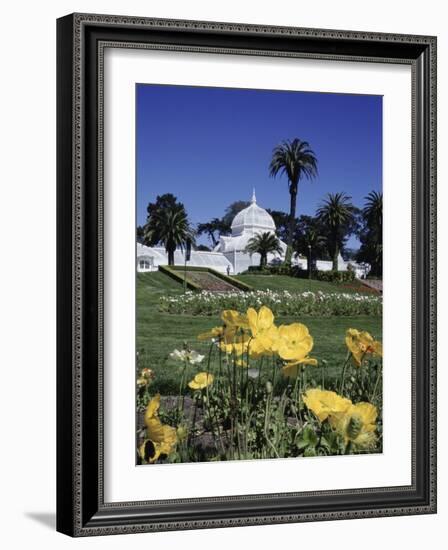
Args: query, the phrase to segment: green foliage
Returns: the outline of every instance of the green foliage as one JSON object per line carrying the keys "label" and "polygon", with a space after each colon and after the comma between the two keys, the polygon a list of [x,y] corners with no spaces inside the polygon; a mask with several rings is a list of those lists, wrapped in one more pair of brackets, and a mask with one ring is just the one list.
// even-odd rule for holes
{"label": "green foliage", "polygon": [[363,225],[359,233],[359,238],[361,242],[361,246],[357,256],[358,261],[370,264],[371,268],[370,275],[377,278],[382,276],[382,255],[383,251],[382,228],[383,197],[381,193],[372,190],[365,198],[366,202],[362,214]]}
{"label": "green foliage", "polygon": [[337,271],[332,270],[328,271],[319,271],[313,272],[313,277],[320,281],[335,283],[351,282],[356,280],[355,272],[353,270],[341,271]]}
{"label": "green foliage", "polygon": [[[177,366],[181,373],[177,380],[177,390],[163,401],[159,416],[162,423],[176,428],[177,442],[175,452],[160,458],[159,462],[190,462],[247,459],[306,457],[382,452],[382,359],[366,359],[359,368],[352,361],[350,353],[346,354],[345,360],[335,360],[334,376],[326,377],[327,361],[322,361],[323,372],[320,381],[315,380],[316,367],[302,367],[291,377],[283,372],[283,362],[277,357],[253,357],[249,352],[244,356],[249,366],[241,367],[238,355],[223,353],[215,343],[211,342],[199,365],[190,365],[187,360],[177,359]],[[156,392],[156,387],[150,385],[137,390],[137,408],[141,418],[137,428],[138,447],[146,437],[142,419],[145,407]],[[348,404],[349,409],[328,408],[325,416],[319,414],[319,404],[330,392],[335,398]],[[211,377],[209,385],[192,390],[187,382],[199,371]],[[359,404],[371,406],[375,416],[367,420],[358,412],[354,412]],[[310,403],[308,396],[316,389],[322,398]],[[370,444],[365,437],[357,440],[360,430],[371,434]],[[341,340],[344,334],[337,334]]]}
{"label": "green foliage", "polygon": [[[185,342],[202,354],[206,354],[208,349],[207,343],[196,340],[198,334],[209,330],[220,322],[219,314],[209,316],[193,315],[188,312],[178,315],[160,311],[158,306],[162,296],[174,297],[182,295],[182,285],[160,272],[137,273],[136,300],[137,305],[136,344],[139,355],[139,367],[152,369],[155,374],[155,379],[151,388],[154,393],[159,392],[165,395],[171,395],[177,392],[180,377],[182,373],[180,367],[169,358],[169,353],[181,343]],[[339,364],[344,361],[346,351],[342,336],[348,328],[355,326],[361,327],[377,337],[381,335],[382,316],[360,316],[318,317],[307,317],[306,323],[315,341],[315,352],[320,361],[318,367],[313,367],[313,375],[320,383],[324,369],[322,359],[328,362],[325,368],[325,384],[337,376]],[[277,276],[270,277],[250,275],[238,277],[255,288],[270,288],[288,289],[292,291],[319,290],[330,292],[337,290],[337,286],[329,283]],[[300,322],[301,319],[294,316],[281,316],[278,323]],[[192,368],[187,374],[193,375],[196,369]],[[354,289],[347,289],[347,293],[352,293]]]}
{"label": "green foliage", "polygon": [[328,193],[317,211],[317,218],[327,229],[329,233],[327,238],[329,246],[331,250],[333,261],[333,270],[337,271],[338,265],[337,266],[338,256],[344,245],[345,241],[349,234],[355,232],[356,228],[356,215],[357,211],[350,201],[351,197],[342,192],[338,193]]}
{"label": "green foliage", "polygon": [[252,254],[256,253],[260,254],[260,268],[262,269],[266,267],[268,254],[282,254],[282,248],[279,240],[272,232],[264,232],[254,235],[248,242],[245,251],[252,255]]}
{"label": "green foliage", "polygon": [[[270,214],[274,221],[276,228],[276,233],[281,240],[287,241],[288,237],[288,232],[290,217],[286,212],[278,211],[267,208],[266,211]],[[295,222],[295,226],[300,222],[296,217]]]}
{"label": "green foliage", "polygon": [[183,204],[177,201],[176,197],[171,194],[167,194],[158,196],[155,203],[149,203],[147,209],[148,215],[146,224],[144,228],[144,242],[149,246],[153,246],[157,244],[162,244],[165,248],[167,252],[169,265],[174,265],[174,253],[177,247],[183,249],[186,245],[188,241],[194,242],[194,233],[189,223],[187,213]]}
{"label": "green foliage", "polygon": [[[251,266],[248,271],[248,274],[285,276],[298,278],[302,279],[309,278],[308,270],[301,269],[299,266],[283,265],[270,266],[266,266],[262,268]],[[313,279],[324,282],[335,283],[356,282],[356,277],[355,273],[351,268],[346,271],[335,271],[331,270],[327,271],[317,270],[313,270],[312,275]],[[362,290],[361,286],[358,290]]]}
{"label": "green foliage", "polygon": [[293,293],[307,291],[316,292],[321,291],[325,293],[353,293],[377,295],[377,292],[363,284],[357,279],[347,283],[332,283],[308,278],[307,271],[301,270],[303,277],[280,274],[273,274],[269,275],[265,274],[260,275],[258,272],[252,272],[245,274],[241,274],[234,278],[238,279],[248,284],[255,290],[271,290],[280,291],[287,290]]}
{"label": "green foliage", "polygon": [[288,182],[288,187],[290,195],[290,203],[289,222],[287,236],[287,251],[285,261],[287,264],[291,260],[293,240],[294,236],[296,213],[296,206],[299,181],[303,178],[310,180],[317,176],[317,159],[315,153],[310,147],[308,142],[296,138],[292,140],[286,140],[275,147],[272,153],[272,158],[269,167],[269,172],[271,177],[286,175]]}
{"label": "green foliage", "polygon": [[197,227],[197,235],[206,234],[210,240],[214,249],[219,241],[219,236],[227,231],[227,226],[221,219],[217,218],[213,218],[210,222],[200,223]]}

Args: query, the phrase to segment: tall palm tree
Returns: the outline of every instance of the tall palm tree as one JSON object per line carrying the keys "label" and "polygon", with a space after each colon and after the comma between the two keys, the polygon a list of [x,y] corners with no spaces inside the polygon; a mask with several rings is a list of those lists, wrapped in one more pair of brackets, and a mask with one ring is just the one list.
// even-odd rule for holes
{"label": "tall palm tree", "polygon": [[383,209],[383,196],[381,192],[371,191],[365,198],[366,202],[363,210],[363,214],[369,228],[375,235],[379,243],[382,244],[382,231]]}
{"label": "tall palm tree", "polygon": [[274,177],[285,174],[287,177],[290,196],[290,202],[289,223],[287,239],[287,249],[285,257],[285,263],[290,263],[292,254],[293,235],[294,235],[298,189],[299,181],[304,177],[309,180],[313,179],[317,174],[317,159],[314,152],[311,150],[308,142],[296,138],[292,140],[285,140],[274,148],[269,168],[270,176]]}
{"label": "tall palm tree", "polygon": [[366,202],[362,212],[364,217],[365,229],[364,234],[361,239],[362,243],[360,254],[361,258],[371,264],[371,274],[379,276],[382,274],[382,243],[383,237],[382,233],[383,207],[383,196],[381,192],[371,191],[365,198]]}
{"label": "tall palm tree", "polygon": [[347,233],[347,229],[354,218],[354,208],[350,201],[351,197],[342,192],[333,194],[329,192],[318,209],[316,214],[320,222],[325,225],[328,230],[330,239],[330,246],[332,250],[333,265],[332,269],[338,271],[338,257]]}
{"label": "tall palm tree", "polygon": [[259,233],[253,236],[248,242],[245,250],[250,254],[256,253],[260,254],[260,268],[266,267],[267,262],[267,257],[269,253],[276,254],[280,254],[283,252],[280,241],[272,232],[264,232],[263,233]]}
{"label": "tall palm tree", "polygon": [[194,243],[194,233],[188,221],[187,213],[182,205],[157,210],[149,220],[145,228],[145,240],[149,242],[157,241],[164,245],[168,256],[168,265],[174,265],[174,253],[177,247],[183,249],[189,241]]}

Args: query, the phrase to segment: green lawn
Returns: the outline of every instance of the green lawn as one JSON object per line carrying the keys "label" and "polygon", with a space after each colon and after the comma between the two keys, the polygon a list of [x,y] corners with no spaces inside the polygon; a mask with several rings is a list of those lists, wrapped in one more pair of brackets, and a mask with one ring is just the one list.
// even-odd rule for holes
{"label": "green lawn", "polygon": [[[219,318],[169,314],[158,311],[159,297],[165,294],[175,295],[183,293],[181,285],[160,272],[137,274],[137,349],[139,353],[138,368],[148,367],[154,370],[156,377],[152,389],[163,394],[176,393],[180,379],[181,367],[169,358],[169,353],[176,348],[181,349],[184,341],[201,353],[206,354],[209,348],[207,343],[197,341],[197,335],[219,323]],[[346,355],[344,336],[346,329],[351,327],[369,331],[375,337],[381,339],[382,325],[381,317],[355,316],[357,317],[305,318],[299,319],[288,317],[282,317],[275,319],[278,324],[299,321],[307,325],[314,339],[314,347],[312,355],[319,360],[325,359],[329,362],[327,377],[339,371]],[[298,290],[347,291],[338,285],[279,276],[266,276],[249,275],[238,277],[256,288]],[[320,378],[320,369],[313,367],[316,379]]]}

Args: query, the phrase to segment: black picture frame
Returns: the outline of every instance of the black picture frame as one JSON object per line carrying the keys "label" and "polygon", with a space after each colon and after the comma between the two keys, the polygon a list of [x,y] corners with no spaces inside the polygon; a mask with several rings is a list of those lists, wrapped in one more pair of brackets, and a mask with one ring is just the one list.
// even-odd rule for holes
{"label": "black picture frame", "polygon": [[[57,384],[57,530],[70,536],[82,536],[166,530],[188,529],[432,513],[436,512],[436,37],[281,27],[84,14],[72,14],[57,20],[57,267],[58,317]],[[104,48],[112,43],[119,47],[155,47],[163,49],[278,56],[388,63],[404,63],[412,66],[412,125],[413,129],[412,182],[413,249],[412,266],[412,401],[413,429],[411,486],[367,489],[237,496],[164,501],[105,503],[103,495],[102,465],[103,341],[103,275],[102,88]]]}

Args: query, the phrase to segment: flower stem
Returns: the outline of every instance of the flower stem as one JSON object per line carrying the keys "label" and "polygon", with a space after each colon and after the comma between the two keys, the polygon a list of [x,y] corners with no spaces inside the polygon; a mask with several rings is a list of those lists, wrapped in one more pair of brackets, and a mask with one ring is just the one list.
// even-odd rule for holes
{"label": "flower stem", "polygon": [[264,428],[264,432],[265,438],[267,442],[273,451],[276,457],[276,458],[280,458],[275,446],[271,441],[268,435],[268,415],[270,411],[271,394],[270,393],[267,397],[266,402],[265,415]]}
{"label": "flower stem", "polygon": [[343,368],[342,373],[339,393],[342,395],[344,388],[344,386],[346,371],[351,356],[351,352],[349,351],[346,358]]}

